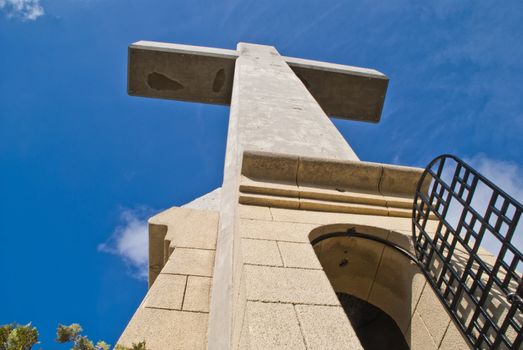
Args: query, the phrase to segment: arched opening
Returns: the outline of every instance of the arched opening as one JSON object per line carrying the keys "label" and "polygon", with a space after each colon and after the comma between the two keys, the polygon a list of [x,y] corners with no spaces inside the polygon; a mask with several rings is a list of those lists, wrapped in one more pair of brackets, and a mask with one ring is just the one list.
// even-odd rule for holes
{"label": "arched opening", "polygon": [[[335,232],[344,232],[354,227],[358,232],[374,236],[396,244],[408,250],[411,242],[409,235],[374,227],[344,224],[321,226],[310,233],[309,238],[314,244],[313,248],[334,290],[362,345],[366,349],[402,349],[417,348],[411,342],[412,328],[421,326],[412,322],[413,314],[426,282],[424,275],[415,264],[398,251],[382,243],[362,238],[331,235]],[[416,335],[420,334],[415,330]]]}
{"label": "arched opening", "polygon": [[350,322],[354,329],[363,348],[368,350],[391,349],[403,350],[410,349],[400,329],[392,317],[376,306],[354,296],[346,293],[338,292],[336,294]]}

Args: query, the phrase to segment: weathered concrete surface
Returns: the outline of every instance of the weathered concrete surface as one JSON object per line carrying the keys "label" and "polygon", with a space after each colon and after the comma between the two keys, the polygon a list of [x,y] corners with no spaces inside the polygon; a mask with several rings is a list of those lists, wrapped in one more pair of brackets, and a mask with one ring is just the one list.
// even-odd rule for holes
{"label": "weathered concrete surface", "polygon": [[155,276],[146,296],[121,336],[117,343],[127,346],[145,340],[148,349],[154,350],[175,349],[205,349],[207,345],[207,328],[214,261],[214,252],[218,223],[218,212],[173,207],[150,219],[150,232],[154,232],[151,238],[164,240],[162,244],[153,244],[150,258],[157,259],[160,273]]}
{"label": "weathered concrete surface", "polygon": [[238,231],[238,203],[243,154],[245,150],[284,153],[291,156],[303,156],[311,155],[343,160],[358,160],[356,155],[303,84],[273,47],[239,43],[238,50],[239,56],[235,63],[234,81],[231,102],[231,108],[221,201],[220,222],[215,263],[209,323],[209,349],[229,349],[235,347],[241,330],[245,304],[245,292],[242,288],[241,278],[243,269],[242,250],[240,235]]}
{"label": "weathered concrete surface", "polygon": [[145,340],[147,349],[156,350],[176,349],[191,350],[204,350],[206,346],[207,313],[201,313],[172,310],[149,308],[139,308],[129,323],[125,331],[119,339],[118,344],[129,347],[133,344]]}
{"label": "weathered concrete surface", "polygon": [[358,214],[403,217],[411,217],[414,194],[423,169],[369,162],[325,159],[259,152],[244,152],[239,203],[244,204],[280,208]]}
{"label": "weathered concrete surface", "polygon": [[[441,303],[421,290],[427,287],[423,276],[405,257],[379,243],[355,239],[336,238],[319,243],[315,252],[309,241],[322,234],[343,230],[354,224],[366,223],[374,227],[358,226],[358,231],[377,235],[411,250],[410,219],[282,209],[239,205],[240,261],[243,275],[239,282],[235,315],[235,326],[241,331],[235,343],[241,349],[258,348],[359,349],[359,342],[333,292],[342,291],[359,296],[386,311],[399,325],[412,349],[424,349],[449,348],[466,349],[466,344],[452,324]],[[209,294],[212,278],[203,276],[209,273],[209,260],[199,255],[213,250],[176,248],[119,342],[125,344],[144,338],[149,339],[153,349],[174,348],[201,348],[205,346]],[[155,218],[174,230],[166,232],[165,239],[185,245],[189,242],[199,247],[201,239],[188,240],[185,236],[191,225],[194,232],[206,226],[202,217],[197,221],[195,213],[206,213],[184,208],[171,208]],[[155,339],[156,336],[167,337],[167,332],[173,332],[170,319],[190,322],[194,330],[179,324],[176,330],[177,339]],[[169,323],[159,325],[150,318],[159,317]],[[404,230],[405,234],[389,231],[391,227]],[[188,312],[203,313],[202,317],[192,317]],[[339,265],[346,255],[349,265]],[[194,258],[184,256],[195,251]],[[212,212],[207,212],[210,217],[216,218]],[[156,315],[152,310],[163,310]]]}
{"label": "weathered concrete surface", "polygon": [[371,122],[379,122],[384,102],[388,84],[388,77],[375,70],[329,63],[295,58],[285,57],[286,62],[300,79],[328,115],[339,118]]}
{"label": "weathered concrete surface", "polygon": [[320,350],[327,349],[332,350],[361,349],[359,342],[343,310],[340,306],[295,305],[295,307],[300,324],[302,328],[307,348],[313,350]]}
{"label": "weathered concrete surface", "polygon": [[221,188],[219,187],[214,190],[183,205],[182,207],[190,209],[208,210],[213,211],[220,211]]}
{"label": "weathered concrete surface", "polygon": [[242,241],[242,247],[243,253],[244,263],[256,265],[277,266],[283,266],[282,258],[281,258],[277,243],[274,241],[254,239],[246,239],[245,237]]}
{"label": "weathered concrete surface", "polygon": [[[139,41],[129,46],[129,74],[128,91],[131,95],[230,105],[235,62],[241,51],[146,41]],[[282,57],[318,102],[327,115],[339,118],[373,122],[379,122],[388,84],[388,78],[377,70],[289,57]]]}
{"label": "weathered concrete surface", "polygon": [[283,262],[285,267],[297,268],[314,269],[322,269],[317,257],[310,243],[281,242],[278,242],[278,247],[280,251]]}
{"label": "weathered concrete surface", "polygon": [[286,184],[296,185],[297,172],[299,163],[299,156],[294,154],[285,154],[281,152],[273,153],[254,151],[248,151],[243,154],[241,174],[246,177],[263,181],[264,180],[272,182],[280,182]]}
{"label": "weathered concrete surface", "polygon": [[174,44],[160,43],[141,41],[130,45],[129,50],[128,75],[128,91],[130,95],[198,102],[220,104],[230,104],[234,67],[234,62],[237,56],[236,51]]}
{"label": "weathered concrete surface", "polygon": [[184,305],[183,303],[184,310],[198,312],[209,312],[209,307],[210,291],[212,280],[212,278],[196,276],[188,276],[187,284],[184,299]]}
{"label": "weathered concrete surface", "polygon": [[160,308],[174,310],[181,310],[183,302],[187,279],[187,277],[182,275],[160,274],[153,285],[149,290],[143,304],[145,307],[156,308]]}
{"label": "weathered concrete surface", "polygon": [[294,349],[305,350],[306,347],[300,331],[300,328],[293,305],[289,304],[268,303],[256,302],[248,302],[246,308],[246,317],[249,321],[249,327],[245,327],[243,333],[243,338],[249,338],[249,344],[242,344],[241,349],[258,349],[262,350],[271,349]]}
{"label": "weathered concrete surface", "polygon": [[218,224],[218,211],[192,209],[188,208],[172,207],[152,217],[148,220],[149,226],[149,287],[151,287],[160,272],[169,258],[175,247],[203,249],[210,249],[214,250],[216,246],[216,232]]}
{"label": "weathered concrete surface", "polygon": [[240,43],[237,48],[241,56],[236,60],[235,81],[233,99],[231,103],[231,115],[237,113],[239,117],[237,127],[238,144],[245,150],[260,151],[293,155],[340,159],[359,160],[346,141],[301,82],[273,47]]}
{"label": "weathered concrete surface", "polygon": [[[205,210],[197,210],[184,208],[176,208],[177,215],[174,224],[170,224],[164,239],[164,261],[168,258],[172,250],[176,247],[183,248],[188,248],[209,249],[214,250],[216,247],[216,233],[218,217],[218,213]],[[195,227],[198,227],[198,233],[194,234]]]}
{"label": "weathered concrete surface", "polygon": [[251,265],[245,264],[244,269],[247,287],[247,299],[252,301],[273,302],[294,303],[316,305],[328,305],[339,306],[339,302],[324,272],[320,270],[275,267]]}
{"label": "weathered concrete surface", "polygon": [[[284,303],[295,304],[296,310],[320,308],[317,314],[312,313],[308,321],[298,316],[302,333],[308,348],[314,348],[319,343],[318,348],[345,348],[356,347],[358,343],[354,340],[347,345],[343,339],[336,340],[334,333],[327,331],[328,313],[338,307],[323,288],[323,283],[313,272],[316,266],[308,264],[315,262],[310,253],[317,255],[321,264],[321,272],[326,273],[333,290],[337,292],[345,292],[368,301],[383,310],[394,319],[412,349],[423,349],[452,348],[452,340],[456,349],[468,349],[468,345],[452,323],[443,305],[434,295],[419,268],[404,256],[381,243],[353,238],[332,238],[316,244],[313,251],[309,241],[330,232],[346,231],[350,227],[357,227],[358,232],[375,235],[412,251],[410,219],[406,218],[378,217],[370,215],[354,215],[268,208],[270,216],[264,215],[263,207],[241,206],[241,222],[240,229],[242,236],[270,243],[276,242],[282,257],[283,267],[267,264],[263,266],[250,266],[247,262],[245,268],[247,297],[249,301],[262,301],[266,303]],[[332,302],[332,309],[327,309],[323,306],[315,306],[320,299],[324,305]],[[340,326],[349,337],[352,333],[350,326]],[[299,287],[306,280],[309,287]],[[314,295],[307,294],[307,290],[314,290]],[[310,224],[310,222],[320,222],[328,224]],[[316,300],[316,295],[322,296]],[[250,319],[244,322],[252,323]]]}
{"label": "weathered concrete surface", "polygon": [[211,277],[213,272],[214,254],[213,250],[198,249],[190,248],[176,248],[170,257],[167,263],[162,270],[162,273],[166,273],[188,275]]}

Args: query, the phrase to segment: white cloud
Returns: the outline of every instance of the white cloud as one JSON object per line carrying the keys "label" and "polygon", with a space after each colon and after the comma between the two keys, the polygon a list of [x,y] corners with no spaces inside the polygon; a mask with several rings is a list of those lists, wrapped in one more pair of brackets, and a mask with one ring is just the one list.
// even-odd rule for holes
{"label": "white cloud", "polygon": [[[523,202],[523,169],[515,163],[492,159],[481,154],[473,157],[464,159],[464,161],[470,165],[481,174],[519,202]],[[471,205],[480,215],[484,216],[491,199],[493,193],[491,189],[482,183],[479,183],[473,195]],[[447,216],[447,220],[452,227],[456,228],[463,211],[463,206],[455,200],[451,200]],[[486,234],[482,242],[482,247],[497,256],[501,247],[501,242],[491,235]],[[516,228],[515,232],[512,239],[512,244],[521,251],[523,251],[523,224],[521,221]],[[454,167],[445,168],[441,178],[448,184],[450,184],[454,171]],[[474,228],[479,231],[479,221]],[[509,208],[509,214],[514,210]],[[501,230],[502,235],[506,233]],[[491,224],[495,223],[494,219]]]}
{"label": "white cloud", "polygon": [[[515,163],[496,160],[488,158],[482,155],[479,155],[472,158],[465,160],[480,172],[484,176],[512,197],[521,203],[523,200],[523,169]],[[476,202],[480,208],[487,208],[491,195],[490,191],[486,187],[477,189],[476,194],[478,199]],[[512,239],[512,244],[521,251],[523,251],[523,224],[521,221],[516,228],[515,232]],[[483,246],[496,256],[502,245],[498,240],[486,235]]]}
{"label": "white cloud", "polygon": [[523,169],[516,163],[491,159],[482,155],[477,155],[477,156],[470,158],[464,160],[475,168],[483,175],[511,196],[520,202],[523,202]]}
{"label": "white cloud", "polygon": [[111,236],[106,242],[98,245],[98,250],[102,252],[113,254],[123,259],[125,263],[129,266],[131,275],[139,279],[147,279],[148,273],[148,230],[146,218],[151,213],[151,209],[143,207],[132,209],[125,209],[121,211],[120,218],[121,224],[116,227]]}
{"label": "white cloud", "polygon": [[10,17],[14,17],[19,18],[23,20],[35,20],[44,14],[44,10],[40,3],[40,0],[0,0],[0,10],[5,12]]}

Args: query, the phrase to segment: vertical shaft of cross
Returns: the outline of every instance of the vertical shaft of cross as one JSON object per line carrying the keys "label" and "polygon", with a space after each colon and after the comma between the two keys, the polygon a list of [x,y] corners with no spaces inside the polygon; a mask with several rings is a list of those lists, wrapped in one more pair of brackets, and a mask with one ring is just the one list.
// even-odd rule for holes
{"label": "vertical shaft of cross", "polygon": [[305,156],[314,156],[337,159],[354,160],[359,159],[304,85],[279,54],[274,47],[250,44],[239,43],[237,49],[240,55],[236,61],[235,77],[231,105],[231,122],[237,122],[237,128],[229,138],[236,137],[240,146],[245,150],[265,151]]}
{"label": "vertical shaft of cross", "polygon": [[358,160],[357,156],[303,84],[279,54],[274,47],[241,43],[236,47],[239,54],[235,66],[225,164],[216,259],[215,264],[209,324],[209,349],[230,349],[238,336],[238,319],[234,317],[237,306],[236,299],[239,293],[241,269],[241,253],[236,230],[238,194],[242,156],[244,151],[258,151],[282,153],[298,156],[310,156],[343,160]]}

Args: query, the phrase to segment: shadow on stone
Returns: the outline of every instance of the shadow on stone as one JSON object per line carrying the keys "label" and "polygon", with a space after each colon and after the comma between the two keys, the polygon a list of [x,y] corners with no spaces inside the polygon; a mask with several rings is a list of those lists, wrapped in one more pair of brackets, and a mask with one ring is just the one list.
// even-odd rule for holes
{"label": "shadow on stone", "polygon": [[367,350],[379,350],[383,349],[398,350],[408,350],[409,348],[400,329],[392,318],[379,308],[365,301],[346,293],[336,293],[337,296],[358,337],[363,348]]}
{"label": "shadow on stone", "polygon": [[165,75],[155,72],[148,74],[147,80],[147,84],[153,89],[159,91],[174,91],[179,90],[184,88],[184,86],[175,80],[171,79]]}
{"label": "shadow on stone", "polygon": [[220,92],[224,85],[225,81],[225,73],[223,68],[219,70],[218,70],[214,79],[212,88],[214,93]]}

